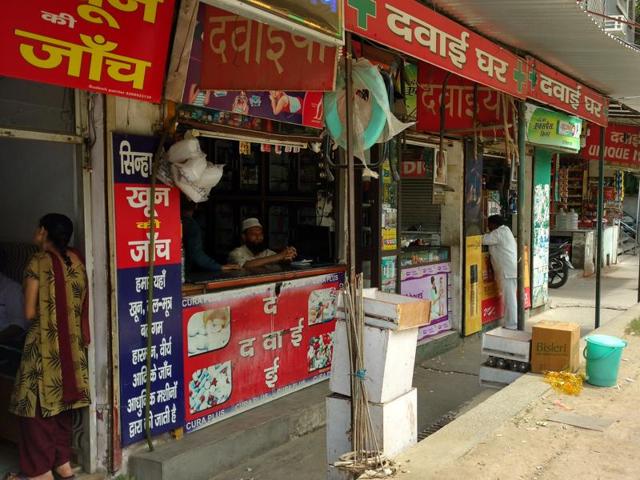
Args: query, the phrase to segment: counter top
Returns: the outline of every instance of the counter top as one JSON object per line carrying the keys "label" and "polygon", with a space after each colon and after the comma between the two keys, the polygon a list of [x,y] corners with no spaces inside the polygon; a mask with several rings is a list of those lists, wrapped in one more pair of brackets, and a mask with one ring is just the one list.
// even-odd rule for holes
{"label": "counter top", "polygon": [[286,281],[320,275],[345,272],[346,268],[343,264],[324,266],[299,268],[279,266],[271,266],[248,270],[229,271],[216,274],[210,273],[195,274],[192,280],[182,286],[182,292],[184,296],[198,295],[213,291],[244,287],[274,282]]}

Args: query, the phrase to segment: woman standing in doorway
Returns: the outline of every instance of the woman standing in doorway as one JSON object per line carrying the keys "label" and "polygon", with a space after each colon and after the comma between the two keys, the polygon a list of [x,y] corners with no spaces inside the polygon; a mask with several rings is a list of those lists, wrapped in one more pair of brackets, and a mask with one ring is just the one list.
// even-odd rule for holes
{"label": "woman standing in doorway", "polygon": [[71,466],[72,410],[90,405],[86,346],[90,340],[87,311],[87,280],[85,267],[79,254],[67,247],[74,231],[70,218],[60,214],[46,214],[40,221],[33,240],[41,251],[33,256],[26,268],[24,278],[25,316],[31,323],[27,334],[22,358],[10,404],[10,411],[19,417],[21,434],[19,448],[21,473],[6,475],[9,480],[33,479],[37,480],[66,479],[75,478]]}

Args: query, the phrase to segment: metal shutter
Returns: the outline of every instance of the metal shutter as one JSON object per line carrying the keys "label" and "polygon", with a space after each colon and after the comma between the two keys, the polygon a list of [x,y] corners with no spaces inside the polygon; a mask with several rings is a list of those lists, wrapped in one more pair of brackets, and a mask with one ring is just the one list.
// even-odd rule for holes
{"label": "metal shutter", "polygon": [[[422,157],[426,163],[426,176],[422,178],[402,178],[400,194],[401,204],[401,227],[402,231],[413,230],[420,225],[423,232],[440,232],[441,220],[441,206],[433,204],[433,157],[435,153],[435,149],[431,147],[425,147],[407,146],[410,150],[419,149],[423,150]],[[414,156],[416,152],[405,152],[405,155]]]}

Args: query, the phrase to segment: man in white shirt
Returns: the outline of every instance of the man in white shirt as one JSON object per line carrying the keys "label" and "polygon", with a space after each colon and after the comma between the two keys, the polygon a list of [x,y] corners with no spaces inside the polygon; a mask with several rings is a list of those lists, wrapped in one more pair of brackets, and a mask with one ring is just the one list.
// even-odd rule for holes
{"label": "man in white shirt", "polygon": [[242,223],[242,235],[243,245],[233,250],[229,255],[229,263],[237,264],[244,268],[255,268],[264,266],[293,260],[297,255],[295,247],[286,247],[282,252],[277,253],[267,248],[264,239],[263,227],[257,218],[247,218]]}
{"label": "man in white shirt", "polygon": [[494,215],[488,218],[488,225],[490,233],[483,235],[482,244],[488,246],[491,260],[496,280],[501,288],[504,300],[505,308],[505,314],[504,319],[505,327],[511,329],[517,329],[517,243],[510,229],[506,226],[503,218],[498,215]]}
{"label": "man in white shirt", "polygon": [[29,325],[24,316],[23,297],[23,292],[20,284],[0,273],[0,342],[2,343],[16,339],[20,337],[25,332]]}

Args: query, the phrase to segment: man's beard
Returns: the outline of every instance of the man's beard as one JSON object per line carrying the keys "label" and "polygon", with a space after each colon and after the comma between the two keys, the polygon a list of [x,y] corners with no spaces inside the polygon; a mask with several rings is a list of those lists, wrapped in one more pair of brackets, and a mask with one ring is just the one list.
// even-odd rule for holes
{"label": "man's beard", "polygon": [[262,243],[254,244],[246,244],[247,248],[255,255],[257,255],[264,251],[266,248],[265,242],[260,242]]}

